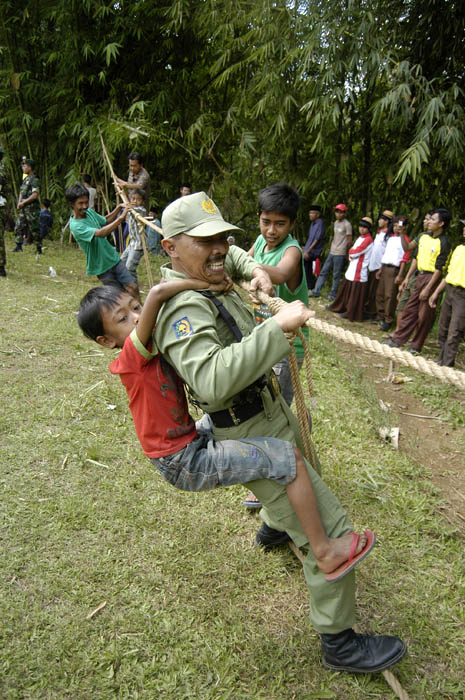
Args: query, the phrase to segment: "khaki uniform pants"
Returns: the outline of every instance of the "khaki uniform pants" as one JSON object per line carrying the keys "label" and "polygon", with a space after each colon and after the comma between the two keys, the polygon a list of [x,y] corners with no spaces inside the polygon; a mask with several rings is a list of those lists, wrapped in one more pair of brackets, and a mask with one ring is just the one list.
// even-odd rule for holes
{"label": "khaki uniform pants", "polygon": [[[305,578],[310,592],[310,619],[316,630],[321,633],[337,633],[355,625],[355,572],[351,572],[338,582],[328,583],[324,575],[317,566],[307,539],[293,508],[287,496],[286,488],[270,480],[256,480],[247,484],[263,505],[261,513],[263,520],[271,527],[288,533],[297,546],[301,548],[306,554],[303,566]],[[275,402],[270,402],[266,411],[238,426],[225,429],[214,428],[215,439],[235,439],[254,436],[269,435],[288,441],[302,449],[296,437],[299,433],[297,421],[280,395]],[[337,499],[310,465],[306,463],[308,473],[311,478],[324,528],[329,537],[337,538],[352,531],[352,527],[346,513]]]}

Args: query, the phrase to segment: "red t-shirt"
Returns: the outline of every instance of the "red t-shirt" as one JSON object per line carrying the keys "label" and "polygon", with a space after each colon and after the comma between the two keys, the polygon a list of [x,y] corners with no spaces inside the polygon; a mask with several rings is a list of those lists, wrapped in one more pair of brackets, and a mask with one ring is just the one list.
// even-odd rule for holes
{"label": "red t-shirt", "polygon": [[121,380],[127,391],[129,399],[129,405],[134,421],[136,432],[144,452],[148,457],[157,458],[177,452],[195,439],[198,434],[193,420],[189,414],[182,381],[171,366],[163,359],[160,353],[153,354],[139,341],[135,329],[126,340],[119,356],[111,363],[109,368],[111,373],[120,375]]}

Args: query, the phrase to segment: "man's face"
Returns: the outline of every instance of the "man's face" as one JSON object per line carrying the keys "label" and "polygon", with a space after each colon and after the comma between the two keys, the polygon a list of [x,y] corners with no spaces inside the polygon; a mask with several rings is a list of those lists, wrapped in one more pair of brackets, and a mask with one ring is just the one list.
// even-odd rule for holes
{"label": "man's face", "polygon": [[32,173],[33,172],[32,167],[28,164],[24,162],[22,163],[22,167],[23,173],[24,173],[28,175]]}
{"label": "man's face", "polygon": [[224,264],[229,247],[227,239],[228,233],[224,232],[213,236],[205,237],[197,237],[181,234],[171,239],[163,240],[163,247],[170,256],[173,269],[186,275],[187,277],[203,281],[209,284],[221,283],[225,277]]}
{"label": "man's face", "polygon": [[285,239],[293,228],[294,222],[287,216],[278,212],[262,211],[259,220],[261,233],[267,244],[268,249],[275,249]]}
{"label": "man's face", "polygon": [[312,222],[318,219],[321,213],[315,210],[310,210],[309,213],[309,218],[311,222]]}
{"label": "man's face", "polygon": [[180,195],[181,197],[192,194],[191,193],[191,189],[188,187],[184,186],[180,188]]}
{"label": "man's face", "polygon": [[123,293],[114,307],[103,310],[101,316],[105,335],[97,337],[98,342],[108,348],[123,347],[125,341],[137,324],[139,320],[142,307],[140,303],[133,297],[129,294]]}
{"label": "man's face", "polygon": [[437,213],[433,213],[431,217],[429,225],[429,229],[433,235],[438,234],[439,235],[443,228],[443,223],[439,218],[439,214]]}
{"label": "man's face", "polygon": [[345,212],[341,210],[337,209],[335,209],[335,214],[336,220],[341,221],[345,216]]}
{"label": "man's face", "polygon": [[137,160],[129,160],[129,170],[133,175],[137,175],[140,171],[142,168],[142,164]]}
{"label": "man's face", "polygon": [[75,201],[71,206],[73,213],[74,218],[78,219],[85,218],[86,214],[88,208],[89,200],[88,196],[84,195],[78,197]]}
{"label": "man's face", "polygon": [[429,226],[431,219],[431,215],[427,213],[426,212],[423,222],[424,231],[428,231],[429,230]]}

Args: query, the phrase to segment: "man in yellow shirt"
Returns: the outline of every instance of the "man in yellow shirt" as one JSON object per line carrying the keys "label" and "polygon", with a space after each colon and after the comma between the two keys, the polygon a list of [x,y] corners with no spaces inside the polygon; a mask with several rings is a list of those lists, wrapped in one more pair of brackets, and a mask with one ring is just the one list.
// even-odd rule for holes
{"label": "man in yellow shirt", "polygon": [[[452,254],[446,277],[441,282],[429,299],[430,308],[435,308],[439,296],[445,288],[446,292],[441,308],[438,326],[438,340],[441,347],[438,364],[444,366],[453,367],[460,342],[465,332],[465,243],[456,247]],[[463,227],[463,236],[465,240],[465,218],[459,221]]]}
{"label": "man in yellow shirt", "polygon": [[405,251],[415,250],[417,262],[416,279],[412,293],[405,307],[399,327],[385,344],[398,348],[405,344],[413,333],[408,350],[414,354],[420,353],[427,336],[434,323],[435,315],[435,309],[428,304],[428,299],[441,281],[443,268],[445,267],[450,250],[450,245],[445,232],[452,217],[448,209],[438,208],[433,212],[430,222],[429,232],[420,234],[417,238],[410,242],[401,234],[402,245]]}

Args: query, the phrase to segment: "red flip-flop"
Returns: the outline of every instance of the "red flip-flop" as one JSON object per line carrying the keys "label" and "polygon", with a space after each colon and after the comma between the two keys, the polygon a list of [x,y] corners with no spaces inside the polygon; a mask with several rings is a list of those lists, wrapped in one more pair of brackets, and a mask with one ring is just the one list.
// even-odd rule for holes
{"label": "red flip-flop", "polygon": [[365,530],[364,533],[367,538],[367,542],[365,546],[358,554],[354,555],[358,545],[360,535],[352,532],[353,539],[348,560],[342,564],[332,572],[326,575],[326,580],[329,582],[335,582],[340,580],[356,566],[357,566],[359,562],[367,556],[376,543],[376,537],[374,532],[370,530]]}

